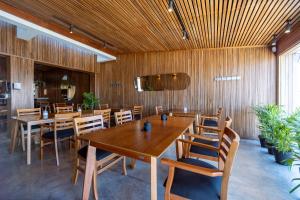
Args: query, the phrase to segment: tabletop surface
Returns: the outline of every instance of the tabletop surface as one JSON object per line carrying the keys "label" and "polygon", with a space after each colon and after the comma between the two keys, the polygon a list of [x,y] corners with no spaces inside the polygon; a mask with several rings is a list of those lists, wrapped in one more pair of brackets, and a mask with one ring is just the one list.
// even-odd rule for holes
{"label": "tabletop surface", "polygon": [[[54,120],[54,115],[58,113],[49,113],[47,119],[44,119],[42,115],[31,115],[16,117],[18,116],[13,116],[12,119],[15,119],[19,121],[27,123],[27,122],[42,121],[50,121]],[[93,115],[93,111],[89,110],[84,110],[81,115],[83,116],[81,117],[85,117],[88,116]],[[65,113],[60,113],[63,114]]]}
{"label": "tabletop surface", "polygon": [[[160,157],[164,152],[183,132],[189,128],[192,123],[193,123],[194,119],[187,117],[168,117],[168,121],[162,121],[159,116],[151,116],[141,120],[135,121],[115,127],[83,135],[78,138],[91,141],[91,145],[108,151],[113,150],[119,150],[116,153],[124,152],[125,155],[130,153],[138,155],[157,157]],[[149,121],[152,125],[152,130],[148,132],[143,131],[144,123],[145,121]]]}

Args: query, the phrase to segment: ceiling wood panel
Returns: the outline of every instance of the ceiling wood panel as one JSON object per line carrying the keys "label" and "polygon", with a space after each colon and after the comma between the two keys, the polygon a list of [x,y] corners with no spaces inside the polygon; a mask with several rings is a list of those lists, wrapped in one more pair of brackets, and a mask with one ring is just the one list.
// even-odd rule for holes
{"label": "ceiling wood panel", "polygon": [[[110,44],[119,52],[133,52],[164,51],[182,49],[214,48],[225,47],[267,45],[271,40],[273,34],[281,32],[284,28],[286,20],[291,19],[294,24],[299,20],[300,12],[300,1],[298,0],[224,0],[175,0],[179,11],[189,34],[189,40],[183,40],[180,25],[174,13],[169,13],[167,9],[167,0],[75,0],[71,1],[65,0],[0,0],[21,10],[32,14],[48,22],[54,23],[63,26],[59,21],[67,22],[92,35]],[[66,23],[64,28],[68,29]]]}

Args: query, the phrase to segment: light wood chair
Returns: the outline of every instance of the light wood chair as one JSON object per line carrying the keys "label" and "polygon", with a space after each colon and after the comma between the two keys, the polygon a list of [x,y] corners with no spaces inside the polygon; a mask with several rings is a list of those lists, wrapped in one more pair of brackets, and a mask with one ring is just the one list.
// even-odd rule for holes
{"label": "light wood chair", "polygon": [[163,107],[161,106],[156,106],[155,109],[156,115],[162,114],[163,112]]}
{"label": "light wood chair", "polygon": [[[18,117],[25,116],[41,116],[41,108],[33,108],[31,109],[17,109],[17,115]],[[20,124],[21,136],[22,150],[25,151],[25,141],[27,133],[27,124],[23,123]],[[39,133],[40,131],[40,126],[36,125],[35,125],[31,127],[31,133]],[[37,134],[32,134],[31,137],[35,137],[36,135]]]}
{"label": "light wood chair", "polygon": [[219,107],[217,113],[214,115],[201,115],[200,118],[200,124],[203,126],[209,126],[218,127],[219,120],[221,119],[223,111],[223,108],[221,107]]}
{"label": "light wood chair", "polygon": [[124,123],[126,123],[132,121],[132,112],[129,110],[121,112],[115,112],[114,115],[115,119],[115,123],[116,125],[120,125]]}
{"label": "light wood chair", "polygon": [[211,146],[193,142],[189,140],[179,139],[178,142],[210,149],[218,153],[218,157],[216,161],[218,164],[218,168],[202,160],[198,160],[189,158],[183,158],[176,161],[165,158],[161,159],[162,163],[169,166],[169,173],[165,187],[165,200],[174,199],[192,199],[227,200],[228,184],[233,164],[238,148],[240,139],[237,133],[231,129],[226,127],[223,134],[220,147],[216,148]]}
{"label": "light wood chair", "polygon": [[143,106],[141,105],[135,105],[133,108],[132,115],[133,113],[133,119],[137,119],[138,120],[142,119],[143,111]]}
{"label": "light wood chair", "polygon": [[[225,120],[219,123],[219,127],[201,126],[200,127],[201,132],[200,135],[196,134],[192,134],[186,133],[185,136],[187,136],[189,140],[199,143],[213,146],[217,148],[220,144],[220,142],[224,133],[225,127],[230,128],[230,127],[232,123],[232,119],[228,116]],[[188,157],[201,157],[201,158],[215,161],[217,159],[218,155],[217,153],[208,149],[190,145],[189,147],[188,145],[188,149],[184,149],[187,151],[185,156]]]}
{"label": "light wood chair", "polygon": [[99,107],[101,110],[109,109],[109,104],[100,104]]}
{"label": "light wood chair", "polygon": [[[118,162],[118,161],[123,160],[123,174],[125,175],[127,174],[126,167],[126,157],[100,149],[96,149],[96,161],[97,159],[96,165],[95,176],[93,177],[96,177],[96,175],[101,173],[112,166]],[[104,120],[102,116],[103,115],[98,115],[94,116],[74,119],[75,128],[76,136],[80,136],[80,135],[92,132],[99,131],[104,128]],[[78,175],[79,171],[84,173],[85,171],[85,162],[86,162],[88,146],[86,145],[82,147],[81,146],[81,141],[77,139],[76,140],[76,144],[77,156],[75,165],[74,170],[73,180],[74,184],[76,184],[78,177]],[[96,186],[96,182],[94,178],[94,186],[95,188]],[[101,134],[101,132],[98,133]],[[82,163],[83,165],[80,164]]]}
{"label": "light wood chair", "polygon": [[104,126],[108,128],[110,128],[111,114],[111,109],[105,109],[103,110],[94,110],[93,113],[95,115],[102,115],[104,122]]}
{"label": "light wood chair", "polygon": [[64,113],[73,112],[73,106],[66,106],[62,107],[56,107],[56,113]]}
{"label": "light wood chair", "polygon": [[[74,141],[74,135],[75,137],[74,130],[74,118],[82,116],[80,112],[71,112],[73,113],[55,114],[54,123],[53,125],[45,125],[41,126],[40,137],[41,135],[40,150],[40,157],[41,161],[43,158],[43,154],[44,146],[52,144],[54,144],[55,150],[57,167],[59,165],[58,146],[58,142],[69,140],[70,147],[71,149],[71,142]],[[46,132],[44,132],[44,128],[48,128]]]}
{"label": "light wood chair", "polygon": [[56,112],[56,107],[65,107],[68,105],[65,103],[54,103],[52,104],[53,108],[53,112],[56,113],[57,111]]}

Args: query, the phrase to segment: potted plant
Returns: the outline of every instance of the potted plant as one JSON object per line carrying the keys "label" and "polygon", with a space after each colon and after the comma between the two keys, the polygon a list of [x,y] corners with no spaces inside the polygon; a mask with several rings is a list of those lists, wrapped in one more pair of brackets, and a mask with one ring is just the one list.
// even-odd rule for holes
{"label": "potted plant", "polygon": [[[299,168],[299,172],[300,170],[300,155],[299,151],[293,151],[293,155],[292,158],[290,158],[287,162],[287,163],[290,167],[290,169],[293,167],[298,166]],[[300,188],[300,183],[296,184],[290,191],[290,193],[292,193],[298,189]],[[292,181],[295,181],[300,182],[300,177],[296,177],[298,178],[293,178]]]}
{"label": "potted plant", "polygon": [[95,94],[91,92],[87,93],[86,91],[84,94],[83,92],[83,105],[86,109],[90,109],[93,110],[99,105],[100,101],[98,98],[96,98]]}
{"label": "potted plant", "polygon": [[264,120],[265,118],[266,110],[265,106],[258,105],[254,107],[253,108],[253,109],[258,119],[259,123],[258,127],[260,131],[260,134],[258,136],[260,143],[261,147],[266,147],[266,133],[263,128],[264,126],[265,120]]}

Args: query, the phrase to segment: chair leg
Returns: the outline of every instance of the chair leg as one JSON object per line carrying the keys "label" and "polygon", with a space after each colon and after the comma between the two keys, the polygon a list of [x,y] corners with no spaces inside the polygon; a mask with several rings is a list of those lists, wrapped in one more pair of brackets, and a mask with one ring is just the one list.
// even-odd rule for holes
{"label": "chair leg", "polygon": [[55,134],[54,140],[55,150],[56,158],[57,166],[59,166],[59,162],[58,151],[58,147],[56,135]]}
{"label": "chair leg", "polygon": [[126,158],[127,157],[123,156],[123,175],[127,176],[125,175],[127,175],[126,162]]}
{"label": "chair leg", "polygon": [[76,184],[78,179],[79,170],[78,169],[80,163],[80,159],[76,158],[75,166],[74,170],[73,179],[73,184]]}
{"label": "chair leg", "polygon": [[21,138],[22,146],[22,150],[25,151],[25,137],[23,132],[21,132]]}
{"label": "chair leg", "polygon": [[93,177],[93,191],[94,199],[97,200],[98,200],[98,196],[97,185],[97,168],[98,170],[97,166],[97,162],[96,161],[95,166]]}
{"label": "chair leg", "polygon": [[135,168],[136,163],[136,159],[131,158],[130,168],[133,169]]}
{"label": "chair leg", "polygon": [[40,141],[40,160],[43,160],[43,150],[44,146],[42,138]]}

